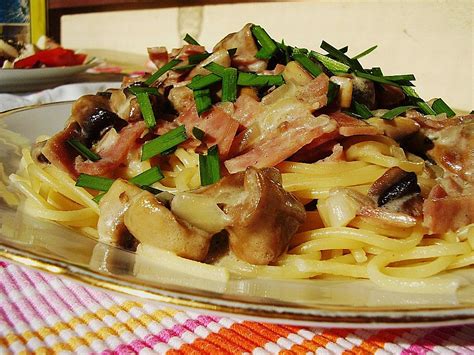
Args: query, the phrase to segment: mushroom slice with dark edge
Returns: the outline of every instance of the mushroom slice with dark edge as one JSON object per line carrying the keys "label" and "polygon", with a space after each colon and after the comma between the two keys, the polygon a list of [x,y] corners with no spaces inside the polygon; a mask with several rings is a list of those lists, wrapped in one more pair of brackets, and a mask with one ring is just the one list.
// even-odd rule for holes
{"label": "mushroom slice with dark edge", "polygon": [[402,212],[417,217],[422,215],[422,207],[423,201],[420,195],[421,190],[417,182],[417,175],[412,172],[407,172],[397,167],[392,167],[385,172],[380,178],[375,181],[369,190],[368,196],[374,199],[379,207],[383,207],[394,212]]}
{"label": "mushroom slice with dark edge", "polygon": [[[193,191],[194,201],[189,193],[185,204],[178,193],[172,203],[172,210],[176,215],[187,216],[187,220],[191,219],[190,214],[201,214],[202,208],[198,202],[204,198],[209,198],[210,203],[221,208],[223,213],[214,210],[210,223],[215,223],[215,230],[224,227],[229,234],[229,247],[237,257],[250,263],[265,265],[275,261],[286,249],[290,239],[304,221],[305,217],[304,206],[294,197],[283,189],[281,185],[281,176],[277,169],[271,168],[258,169],[250,167],[243,172],[236,173],[225,177],[215,184]],[[200,227],[209,229],[213,227],[201,223]]]}
{"label": "mushroom slice with dark edge", "polygon": [[143,192],[140,188],[122,179],[116,179],[108,191],[101,199],[99,203],[100,213],[97,227],[100,241],[127,249],[135,249],[137,244],[135,239],[130,233],[124,223],[124,214],[130,206],[133,197]]}

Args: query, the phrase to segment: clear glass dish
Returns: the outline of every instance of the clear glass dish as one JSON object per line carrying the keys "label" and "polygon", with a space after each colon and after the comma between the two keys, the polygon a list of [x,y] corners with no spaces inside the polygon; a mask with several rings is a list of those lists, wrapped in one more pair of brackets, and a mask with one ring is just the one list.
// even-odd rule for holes
{"label": "clear glass dish", "polygon": [[[33,218],[9,207],[0,200],[0,257],[24,265],[60,275],[97,287],[125,294],[145,300],[198,310],[208,313],[225,314],[263,321],[313,326],[354,327],[404,327],[464,324],[474,322],[474,274],[472,268],[456,271],[455,276],[461,279],[463,285],[456,294],[448,295],[413,294],[406,292],[384,291],[367,280],[304,280],[300,281],[230,278],[228,282],[198,278],[156,264],[151,260],[137,260],[135,253],[104,244],[61,225]],[[14,172],[18,166],[20,155],[19,146],[31,144],[38,135],[50,135],[62,129],[70,111],[71,103],[66,102],[19,109],[0,114],[0,160],[7,174]]]}

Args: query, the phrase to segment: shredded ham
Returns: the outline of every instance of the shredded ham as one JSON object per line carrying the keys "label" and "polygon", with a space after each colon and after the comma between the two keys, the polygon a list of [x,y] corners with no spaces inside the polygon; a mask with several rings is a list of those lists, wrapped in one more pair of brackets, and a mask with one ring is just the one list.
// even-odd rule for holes
{"label": "shredded ham", "polygon": [[474,193],[467,194],[451,192],[450,194],[440,185],[436,185],[431,191],[423,206],[424,221],[423,222],[424,226],[428,228],[430,234],[444,233],[450,231],[455,231],[464,226],[474,222]]}
{"label": "shredded ham", "polygon": [[300,118],[289,122],[285,122],[278,127],[272,134],[267,136],[264,141],[255,146],[243,154],[228,160],[224,164],[228,171],[232,173],[245,170],[247,167],[252,166],[259,168],[274,166],[292,155],[304,146],[333,128],[335,124],[325,115],[317,117],[312,116]]}
{"label": "shredded ham", "polygon": [[151,48],[147,48],[149,58],[157,68],[160,68],[166,64],[169,60],[169,56],[166,48],[164,47],[149,47]]}
{"label": "shredded ham", "polygon": [[89,161],[77,161],[75,165],[76,170],[80,173],[84,173],[97,176],[109,176],[113,175],[115,169],[119,167],[126,159],[129,152],[137,143],[137,139],[142,135],[146,128],[144,121],[139,121],[134,123],[130,123],[127,127],[123,128],[118,135],[116,144],[110,145],[106,149],[101,152],[101,159],[95,162]]}
{"label": "shredded ham", "polygon": [[320,75],[305,85],[298,87],[296,93],[296,97],[299,101],[308,105],[311,110],[316,110],[321,108],[327,105],[327,95],[329,83],[329,79],[327,75],[321,73]]}
{"label": "shredded ham", "polygon": [[253,97],[249,95],[245,94],[241,94],[236,101],[234,105],[235,109],[234,113],[233,118],[240,123],[243,127],[247,128],[251,126],[254,121],[256,116],[262,111],[262,107],[258,101]]}
{"label": "shredded ham", "polygon": [[374,135],[383,134],[383,131],[376,127],[370,125],[361,120],[348,115],[341,112],[336,112],[328,115],[337,122],[339,129],[340,135],[345,137],[357,135]]}

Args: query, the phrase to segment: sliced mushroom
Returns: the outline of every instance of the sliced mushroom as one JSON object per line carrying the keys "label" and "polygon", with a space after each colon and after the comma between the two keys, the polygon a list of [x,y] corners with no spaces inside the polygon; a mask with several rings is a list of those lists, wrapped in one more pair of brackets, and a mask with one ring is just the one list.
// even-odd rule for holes
{"label": "sliced mushroom", "polygon": [[380,178],[375,181],[369,190],[368,195],[376,201],[379,207],[382,206],[386,209],[396,212],[402,212],[415,217],[418,217],[422,215],[422,210],[423,200],[420,195],[421,190],[417,182],[417,175],[412,172],[407,172],[397,167],[392,167],[385,172]]}
{"label": "sliced mushroom", "polygon": [[100,214],[97,227],[100,241],[125,248],[134,250],[137,244],[135,239],[130,233],[124,223],[124,214],[130,206],[131,202],[134,197],[142,192],[140,188],[122,179],[117,179],[112,185],[108,191],[99,202]]}
{"label": "sliced mushroom", "polygon": [[375,93],[375,87],[373,81],[352,75],[353,93],[352,100],[365,105],[369,108],[374,109],[375,107],[376,100]]}
{"label": "sliced mushroom", "polygon": [[239,258],[253,264],[268,264],[276,260],[286,249],[290,239],[305,219],[305,213],[304,206],[294,197],[283,189],[281,185],[281,176],[277,169],[272,168],[258,169],[250,167],[244,172],[235,174],[229,179],[224,178],[220,182],[205,189],[200,194],[215,196],[216,200],[221,202],[222,209],[232,220],[226,229],[229,234],[229,242],[230,248],[235,254]]}
{"label": "sliced mushroom", "polygon": [[142,244],[153,246],[173,252],[180,256],[190,259],[200,261],[204,260],[207,255],[212,237],[212,233],[204,231],[196,227],[177,217],[150,193],[145,190],[135,197],[126,211],[124,217],[125,226]]}

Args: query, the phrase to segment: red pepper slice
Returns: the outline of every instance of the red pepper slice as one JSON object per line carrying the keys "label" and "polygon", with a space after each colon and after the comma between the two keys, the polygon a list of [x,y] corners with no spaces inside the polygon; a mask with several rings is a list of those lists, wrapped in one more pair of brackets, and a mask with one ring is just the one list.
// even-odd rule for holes
{"label": "red pepper slice", "polygon": [[79,65],[83,64],[86,58],[86,54],[78,54],[74,53],[74,51],[60,47],[52,49],[39,51],[33,55],[20,60],[14,63],[14,68],[20,69],[31,68],[41,65],[45,65],[47,67],[53,67],[70,66]]}

